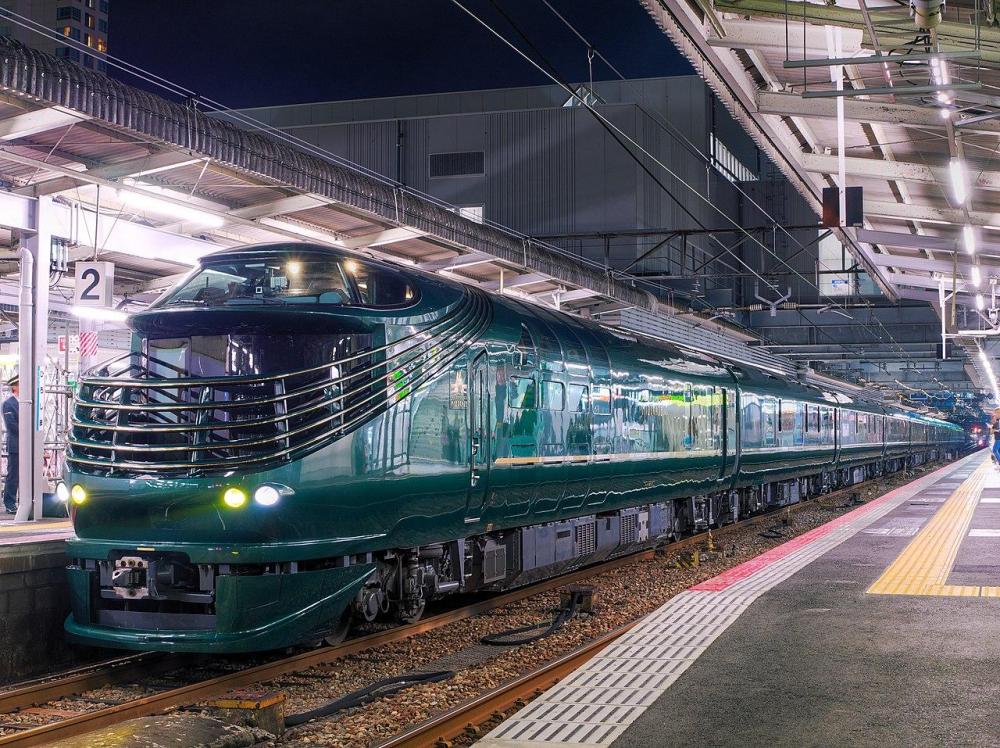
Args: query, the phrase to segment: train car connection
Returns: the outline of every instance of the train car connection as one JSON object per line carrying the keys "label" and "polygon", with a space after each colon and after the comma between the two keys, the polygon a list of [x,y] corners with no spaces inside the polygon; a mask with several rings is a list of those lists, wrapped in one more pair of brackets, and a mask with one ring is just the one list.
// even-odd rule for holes
{"label": "train car connection", "polygon": [[501,590],[757,513],[928,459],[952,456],[967,445],[965,430],[948,423],[871,404],[653,340],[612,331],[595,323],[413,270],[306,244],[270,244],[215,252],[149,309],[131,316],[132,351],[83,377],[74,407],[65,479],[59,490],[72,506],[76,537],[69,542],[72,611],[65,625],[71,640],[101,647],[202,652],[246,652],[340,638],[354,620],[417,620],[429,600],[457,592]]}

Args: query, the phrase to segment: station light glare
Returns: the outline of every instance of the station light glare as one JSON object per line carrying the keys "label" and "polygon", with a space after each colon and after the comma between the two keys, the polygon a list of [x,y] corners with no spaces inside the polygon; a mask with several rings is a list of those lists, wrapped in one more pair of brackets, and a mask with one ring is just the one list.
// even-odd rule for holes
{"label": "station light glare", "polygon": [[344,260],[343,268],[344,266],[345,271],[351,274],[355,274],[359,269],[358,263],[353,260]]}
{"label": "station light glare", "polygon": [[86,319],[124,324],[128,317],[127,313],[119,310],[102,307],[72,306],[70,310],[71,314],[82,319]]}
{"label": "station light glare", "polygon": [[232,508],[239,508],[245,505],[247,501],[247,496],[245,492],[239,488],[231,487],[224,491],[223,500],[226,505]]}
{"label": "station light glare", "polygon": [[960,205],[965,203],[967,196],[967,188],[964,162],[958,158],[951,158],[949,165],[949,170],[951,182],[953,198],[956,203]]}
{"label": "station light glare", "polygon": [[975,299],[976,308],[980,311],[983,311],[985,308],[985,303],[983,295],[977,293]]}
{"label": "station light glare", "polygon": [[971,283],[975,288],[979,288],[982,281],[981,273],[980,268],[976,265],[971,266]]}
{"label": "station light glare", "polygon": [[976,238],[974,230],[971,225],[965,225],[962,232],[963,244],[966,252],[970,255],[974,255],[976,251]]}
{"label": "station light glare", "polygon": [[136,210],[144,210],[215,228],[223,226],[225,221],[222,217],[197,209],[136,192],[121,190],[117,190],[117,197],[125,207]]}
{"label": "station light glare", "polygon": [[83,504],[87,499],[87,493],[81,484],[74,484],[70,492],[70,497],[73,503],[77,505]]}
{"label": "station light glare", "polygon": [[58,500],[63,503],[67,503],[70,499],[70,490],[64,481],[59,481],[56,486],[55,492]]}
{"label": "station light glare", "polygon": [[943,107],[938,111],[940,111],[940,115],[942,119],[947,120],[951,117],[951,111],[948,107]]}
{"label": "station light glare", "polygon": [[286,265],[286,272],[290,275],[298,275],[302,269],[302,263],[296,260],[290,260]]}

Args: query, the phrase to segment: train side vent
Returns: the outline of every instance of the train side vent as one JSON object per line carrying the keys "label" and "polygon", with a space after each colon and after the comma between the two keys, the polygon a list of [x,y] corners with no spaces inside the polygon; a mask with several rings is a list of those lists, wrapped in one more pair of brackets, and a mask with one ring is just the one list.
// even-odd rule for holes
{"label": "train side vent", "polygon": [[575,534],[576,556],[586,556],[595,552],[596,548],[596,527],[594,521],[590,520],[576,525],[575,530]]}
{"label": "train side vent", "polygon": [[638,525],[639,521],[638,512],[627,514],[621,517],[621,543],[624,545],[636,543],[639,539]]}
{"label": "train side vent", "polygon": [[507,549],[505,545],[499,545],[490,539],[486,541],[483,551],[482,569],[483,575],[483,583],[488,584],[500,581],[504,579],[506,575],[506,559]]}

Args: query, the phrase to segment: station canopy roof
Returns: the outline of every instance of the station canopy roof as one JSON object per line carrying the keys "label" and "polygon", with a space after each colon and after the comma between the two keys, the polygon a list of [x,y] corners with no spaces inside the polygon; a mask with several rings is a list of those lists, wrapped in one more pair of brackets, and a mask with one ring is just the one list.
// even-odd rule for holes
{"label": "station canopy roof", "polygon": [[840,186],[843,168],[846,186],[861,186],[864,193],[864,223],[841,233],[857,260],[890,299],[916,299],[939,306],[940,294],[956,292],[957,318],[946,315],[948,333],[969,352],[969,371],[981,388],[992,389],[978,351],[984,350],[992,361],[994,330],[986,312],[978,314],[976,295],[980,294],[988,311],[995,280],[1000,276],[1000,104],[1000,30],[993,3],[873,0],[810,2],[778,0],[641,0],[653,17],[766,152],[818,210],[823,187]]}

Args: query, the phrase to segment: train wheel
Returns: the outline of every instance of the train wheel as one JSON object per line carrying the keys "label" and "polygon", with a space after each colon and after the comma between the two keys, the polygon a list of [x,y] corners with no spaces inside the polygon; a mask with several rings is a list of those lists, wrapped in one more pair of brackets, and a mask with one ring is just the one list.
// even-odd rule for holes
{"label": "train wheel", "polygon": [[426,607],[426,599],[420,598],[419,602],[415,603],[404,609],[400,609],[398,615],[398,620],[402,623],[406,624],[415,623],[421,619]]}
{"label": "train wheel", "polygon": [[343,642],[346,638],[350,630],[352,621],[352,615],[348,608],[341,616],[334,629],[323,637],[322,643],[329,646],[334,646]]}

